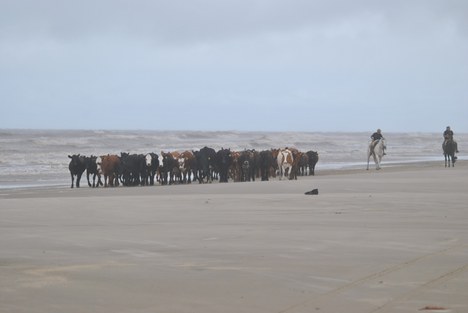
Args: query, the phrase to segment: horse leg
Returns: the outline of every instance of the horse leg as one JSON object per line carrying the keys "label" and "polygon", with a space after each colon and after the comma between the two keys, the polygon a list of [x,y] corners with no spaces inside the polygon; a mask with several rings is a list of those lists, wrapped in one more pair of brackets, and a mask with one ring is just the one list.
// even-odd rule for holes
{"label": "horse leg", "polygon": [[374,155],[374,152],[372,148],[371,143],[368,148],[367,155],[367,166],[366,170],[369,170],[370,157]]}
{"label": "horse leg", "polygon": [[[381,168],[379,168],[379,163],[377,158],[378,158],[375,151],[373,151],[372,150],[371,155],[373,158],[375,165],[376,163],[376,168],[377,170]],[[370,159],[370,156],[369,157]]]}
{"label": "horse leg", "polygon": [[376,156],[374,153],[374,160],[376,164],[376,169],[379,170],[380,170],[380,164],[381,160],[380,156]]}
{"label": "horse leg", "polygon": [[369,170],[369,168],[370,161],[371,155],[374,159],[375,162],[375,153],[371,150],[369,150],[368,153],[367,167],[366,170]]}

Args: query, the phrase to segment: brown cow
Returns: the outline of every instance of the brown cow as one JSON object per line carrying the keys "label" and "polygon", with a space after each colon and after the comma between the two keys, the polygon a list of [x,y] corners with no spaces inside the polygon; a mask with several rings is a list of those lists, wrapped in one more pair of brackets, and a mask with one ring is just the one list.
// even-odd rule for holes
{"label": "brown cow", "polygon": [[231,164],[229,168],[229,177],[235,182],[240,182],[241,178],[241,166],[239,163],[239,159],[241,155],[241,153],[236,151],[231,151],[231,156],[232,160]]}
{"label": "brown cow", "polygon": [[195,168],[195,156],[192,152],[187,150],[183,152],[179,155],[177,160],[179,165],[179,169],[182,176],[182,183],[191,183],[191,175],[193,170],[194,172]]}
{"label": "brown cow", "polygon": [[173,162],[173,166],[170,170],[170,174],[171,176],[170,180],[170,184],[175,183],[181,183],[182,181],[182,175],[179,163],[179,158],[181,153],[177,151],[173,151],[168,153],[172,156]]}
{"label": "brown cow", "polygon": [[271,168],[270,175],[272,177],[276,178],[276,177],[279,173],[279,169],[277,160],[280,149],[273,149],[273,148],[270,150],[273,158],[273,164]]}
{"label": "brown cow", "polygon": [[297,180],[297,176],[299,171],[300,163],[302,159],[305,154],[294,148],[290,148],[291,151],[293,155],[293,159],[292,166],[290,172],[289,178]]}
{"label": "brown cow", "polygon": [[294,159],[293,153],[290,149],[286,147],[285,149],[280,149],[277,156],[277,161],[279,172],[279,179],[286,178],[287,176],[290,180],[290,176],[292,172],[292,170]]}
{"label": "brown cow", "polygon": [[109,186],[113,187],[119,185],[118,178],[121,163],[120,161],[120,157],[116,155],[105,155],[97,158],[96,163],[98,167],[98,171],[104,176],[104,185],[105,187]]}
{"label": "brown cow", "polygon": [[302,153],[302,156],[300,160],[299,161],[299,174],[302,176],[306,176],[307,174],[308,167],[309,161],[309,157],[306,153]]}

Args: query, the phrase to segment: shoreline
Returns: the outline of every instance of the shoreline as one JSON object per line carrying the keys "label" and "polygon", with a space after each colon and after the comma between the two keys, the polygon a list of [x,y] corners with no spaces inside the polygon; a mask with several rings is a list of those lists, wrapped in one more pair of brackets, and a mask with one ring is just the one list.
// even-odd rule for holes
{"label": "shoreline", "polygon": [[[317,165],[316,172],[316,176],[323,175],[334,175],[342,173],[352,173],[366,170],[367,163],[365,162],[358,164],[338,166],[337,164],[330,167],[327,163],[322,169]],[[53,180],[53,183],[38,183],[30,182],[23,184],[13,183],[10,185],[0,185],[0,190],[23,189],[52,188],[59,188],[67,186],[64,183]],[[414,166],[419,167],[426,167],[438,164],[443,164],[443,161],[427,160],[423,161],[419,160],[414,161],[400,162],[396,161],[392,162],[382,163],[382,169],[391,169],[406,168]],[[81,180],[82,188],[89,188],[86,179],[86,172],[84,172]],[[371,159],[369,166],[369,170],[375,170],[375,165]],[[464,161],[464,158],[460,158],[457,162]],[[10,179],[15,177],[14,175],[10,175]],[[270,180],[277,180],[273,176]],[[230,179],[228,183],[234,183]],[[303,178],[308,176],[300,176]],[[159,184],[155,184],[155,186],[159,186]],[[68,181],[71,178],[67,177]],[[66,176],[69,175],[68,171]]]}
{"label": "shoreline", "polygon": [[[73,193],[73,190],[93,190],[97,192],[104,190],[136,190],[140,189],[144,190],[159,189],[165,190],[177,187],[193,188],[195,186],[200,186],[200,188],[205,188],[202,186],[219,185],[231,185],[244,184],[246,185],[254,183],[267,184],[273,182],[280,182],[278,177],[272,178],[268,181],[262,181],[258,179],[254,182],[234,182],[230,180],[228,183],[220,183],[217,181],[207,184],[199,184],[197,181],[190,184],[184,184],[162,185],[158,183],[153,186],[138,186],[126,187],[121,185],[117,187],[101,187],[93,188],[88,186],[84,175],[81,180],[81,188],[70,188],[69,184],[63,184],[41,185],[34,185],[7,187],[0,187],[0,199],[5,196],[10,196],[13,194],[20,194],[24,192],[29,193],[34,193],[42,191],[46,192],[63,191],[69,190]],[[441,168],[445,168],[442,161],[425,161],[421,162],[397,162],[390,164],[383,164],[380,170],[376,170],[373,162],[369,165],[369,170],[359,167],[324,169],[316,170],[316,175],[298,176],[298,180],[284,180],[281,182],[289,183],[300,181],[313,181],[321,177],[357,175],[375,172],[389,173],[411,171],[420,171]],[[456,167],[445,169],[455,171],[459,168],[464,168],[468,166],[468,163],[462,159],[456,163]]]}

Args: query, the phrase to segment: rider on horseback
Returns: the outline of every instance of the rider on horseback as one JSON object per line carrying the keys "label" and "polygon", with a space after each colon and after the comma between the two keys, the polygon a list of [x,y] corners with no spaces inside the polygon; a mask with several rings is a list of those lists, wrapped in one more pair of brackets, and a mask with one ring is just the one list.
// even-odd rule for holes
{"label": "rider on horseback", "polygon": [[447,126],[446,129],[443,134],[444,140],[443,145],[445,146],[447,142],[447,141],[452,140],[455,146],[455,149],[456,153],[459,153],[457,145],[457,143],[453,138],[454,133],[453,132],[450,127],[451,126]]}
{"label": "rider on horseback", "polygon": [[[377,129],[377,131],[372,134],[371,137],[372,141],[371,144],[372,149],[374,149],[378,141],[383,138],[383,136],[381,132],[381,129]],[[386,155],[385,151],[383,155]]]}

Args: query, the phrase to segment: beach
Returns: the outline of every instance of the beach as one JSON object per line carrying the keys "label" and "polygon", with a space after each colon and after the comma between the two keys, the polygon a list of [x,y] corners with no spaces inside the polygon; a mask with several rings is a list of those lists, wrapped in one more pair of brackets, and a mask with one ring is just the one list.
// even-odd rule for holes
{"label": "beach", "polygon": [[[384,167],[379,171],[373,169],[323,170],[315,176],[300,177],[295,181],[281,181],[201,184],[123,188],[87,188],[49,187],[0,189],[0,312],[68,312],[201,312],[205,313],[322,312],[468,312],[468,224],[467,161],[458,161],[455,168],[447,168],[439,161]],[[304,195],[312,189],[318,189],[319,195]]]}

